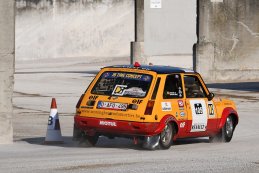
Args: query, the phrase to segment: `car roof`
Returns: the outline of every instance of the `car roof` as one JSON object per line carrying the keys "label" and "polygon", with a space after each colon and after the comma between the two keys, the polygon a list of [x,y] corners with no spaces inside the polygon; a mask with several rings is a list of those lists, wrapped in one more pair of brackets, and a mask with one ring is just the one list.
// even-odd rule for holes
{"label": "car roof", "polygon": [[178,73],[196,73],[193,70],[189,69],[182,68],[178,67],[167,66],[157,65],[141,65],[138,67],[133,66],[135,65],[117,65],[113,66],[108,66],[103,68],[123,68],[138,69],[142,70],[153,71],[159,74],[163,74]]}

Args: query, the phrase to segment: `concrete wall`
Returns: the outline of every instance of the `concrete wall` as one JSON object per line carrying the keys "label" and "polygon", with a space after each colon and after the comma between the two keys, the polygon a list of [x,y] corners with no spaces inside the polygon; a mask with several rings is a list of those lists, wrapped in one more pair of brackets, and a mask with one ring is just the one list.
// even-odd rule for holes
{"label": "concrete wall", "polygon": [[129,61],[130,49],[130,42],[134,40],[134,0],[49,0],[16,0],[17,9],[16,18],[16,57],[17,61],[24,60],[36,60],[52,58],[79,57],[85,57],[88,62],[97,61],[113,57],[127,57]]}
{"label": "concrete wall", "polygon": [[208,81],[214,82],[219,81],[225,82],[236,81],[259,80],[259,5],[259,1],[257,0],[203,0],[199,0],[199,38],[197,46],[196,64],[197,64],[196,68],[205,78]]}
{"label": "concrete wall", "polygon": [[184,66],[192,69],[193,62],[192,64],[193,44],[197,42],[196,29],[196,0],[161,0],[161,8],[151,8],[151,0],[145,0],[145,27],[144,38],[145,42],[144,46],[145,53],[148,57],[148,61],[156,64],[160,64],[178,66]]}
{"label": "concrete wall", "polygon": [[14,31],[15,27],[14,8],[14,0],[1,0],[0,3],[0,63],[0,102],[0,144],[11,143],[13,139],[12,116],[13,111],[12,100],[13,85],[14,61]]}

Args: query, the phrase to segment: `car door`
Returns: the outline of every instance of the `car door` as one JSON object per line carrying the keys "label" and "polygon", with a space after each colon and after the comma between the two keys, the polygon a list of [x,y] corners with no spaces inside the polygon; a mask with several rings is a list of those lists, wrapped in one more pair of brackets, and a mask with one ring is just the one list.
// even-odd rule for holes
{"label": "car door", "polygon": [[207,130],[208,120],[208,101],[206,92],[198,76],[194,75],[184,75],[184,85],[185,89],[186,105],[188,119],[187,128],[187,132],[192,132],[190,133],[197,132],[204,132]]}
{"label": "car door", "polygon": [[184,103],[184,97],[183,92],[182,79],[180,74],[168,74],[166,78],[163,93],[163,101],[161,102],[162,110],[164,113],[168,113],[174,116],[179,124],[179,132],[180,134],[187,131],[186,130],[187,126],[186,127],[187,121],[187,112],[186,107]]}

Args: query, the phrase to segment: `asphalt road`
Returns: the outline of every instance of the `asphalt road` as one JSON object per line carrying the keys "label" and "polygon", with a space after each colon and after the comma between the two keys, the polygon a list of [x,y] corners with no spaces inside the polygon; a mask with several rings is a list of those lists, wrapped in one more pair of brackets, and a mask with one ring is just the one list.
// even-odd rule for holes
{"label": "asphalt road", "polygon": [[[237,127],[232,140],[230,143],[209,143],[208,138],[188,139],[178,141],[168,150],[162,150],[150,151],[144,150],[133,144],[132,140],[117,138],[113,140],[103,137],[98,142],[95,148],[80,147],[77,142],[72,141],[72,131],[74,107],[80,95],[85,89],[94,75],[91,71],[95,71],[99,68],[98,64],[86,66],[87,70],[83,73],[69,73],[66,71],[83,71],[83,66],[70,67],[69,69],[61,64],[55,71],[40,66],[36,68],[34,63],[33,67],[18,65],[17,72],[15,76],[15,83],[14,104],[15,108],[13,121],[14,125],[14,144],[0,146],[0,172],[8,173],[11,172],[27,173],[34,172],[77,172],[112,172],[116,173],[125,172],[147,173],[170,172],[240,172],[259,172],[259,99],[258,84],[254,83],[242,89],[242,83],[239,83],[239,87],[229,85],[212,84],[212,89],[218,96],[230,98],[236,102],[240,118],[240,122]],[[52,97],[56,97],[59,113],[62,133],[64,140],[64,144],[53,146],[42,144],[46,133],[50,102]],[[52,73],[37,73],[37,72],[50,70]],[[57,69],[62,72],[55,72]]]}

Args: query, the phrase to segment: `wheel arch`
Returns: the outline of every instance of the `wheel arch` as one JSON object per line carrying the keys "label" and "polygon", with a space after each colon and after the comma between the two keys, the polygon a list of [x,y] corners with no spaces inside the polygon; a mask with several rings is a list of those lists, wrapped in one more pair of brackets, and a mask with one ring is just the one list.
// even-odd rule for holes
{"label": "wheel arch", "polygon": [[162,132],[166,125],[168,123],[172,124],[175,131],[175,134],[177,134],[179,129],[178,124],[176,118],[172,115],[168,114],[164,116],[161,120],[158,128],[156,129],[155,134],[158,134]]}
{"label": "wheel arch", "polygon": [[170,123],[172,124],[175,131],[175,135],[178,134],[179,129],[178,125],[176,121],[171,121]]}
{"label": "wheel arch", "polygon": [[224,109],[222,113],[222,117],[221,117],[219,125],[219,129],[221,129],[224,125],[228,116],[232,116],[234,121],[234,126],[235,128],[239,121],[238,113],[237,115],[236,109],[235,111],[232,107],[228,107]]}

